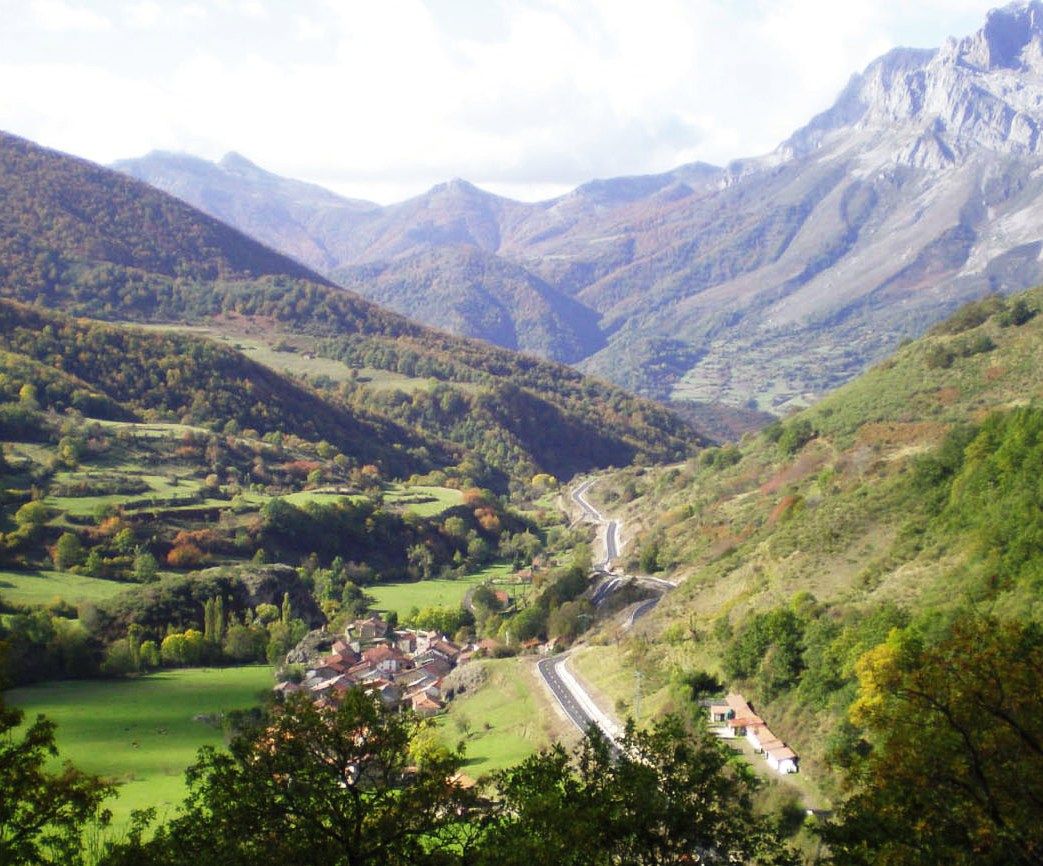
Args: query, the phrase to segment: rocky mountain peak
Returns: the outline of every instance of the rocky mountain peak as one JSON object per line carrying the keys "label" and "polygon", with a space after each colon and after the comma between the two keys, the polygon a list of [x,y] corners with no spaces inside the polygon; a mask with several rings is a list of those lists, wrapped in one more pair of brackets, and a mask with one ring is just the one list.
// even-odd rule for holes
{"label": "rocky mountain peak", "polygon": [[229,172],[245,176],[268,175],[265,171],[244,156],[237,152],[233,151],[228,151],[217,164],[217,165]]}
{"label": "rocky mountain peak", "polygon": [[910,113],[916,110],[918,101],[908,83],[921,73],[936,54],[935,50],[898,47],[875,59],[863,72],[855,74],[830,108],[812,119],[810,123],[793,134],[779,149],[781,155],[788,157],[802,157],[818,149],[832,134],[842,130],[848,130],[889,105],[891,113]]}
{"label": "rocky mountain peak", "polygon": [[446,182],[435,185],[428,193],[432,196],[442,196],[456,198],[484,198],[487,194],[471,183],[463,178],[456,177]]}
{"label": "rocky mountain peak", "polygon": [[[866,167],[882,167],[888,163],[938,170],[961,164],[986,150],[1013,155],[1043,156],[1043,0],[1026,0],[990,12],[981,30],[962,39],[951,39],[940,50],[898,48],[873,61],[861,74],[855,75],[830,109],[816,117],[781,146],[778,153],[786,159],[807,157],[829,143],[843,140],[865,149],[862,160]],[[872,146],[866,149],[866,136],[873,138]]]}
{"label": "rocky mountain peak", "polygon": [[959,63],[983,71],[1001,69],[1039,69],[1040,48],[1043,35],[1043,4],[1038,0],[1023,0],[1005,7],[992,10],[988,13],[985,24],[977,33],[960,40],[951,40],[945,53]]}

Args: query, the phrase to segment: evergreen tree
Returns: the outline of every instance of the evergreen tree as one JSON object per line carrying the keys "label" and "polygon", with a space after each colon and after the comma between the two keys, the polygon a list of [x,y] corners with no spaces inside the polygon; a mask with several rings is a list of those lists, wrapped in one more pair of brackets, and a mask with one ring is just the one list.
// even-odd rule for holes
{"label": "evergreen tree", "polygon": [[224,607],[224,597],[219,595],[215,598],[213,617],[214,617],[215,643],[219,644],[223,641],[226,631],[226,623]]}

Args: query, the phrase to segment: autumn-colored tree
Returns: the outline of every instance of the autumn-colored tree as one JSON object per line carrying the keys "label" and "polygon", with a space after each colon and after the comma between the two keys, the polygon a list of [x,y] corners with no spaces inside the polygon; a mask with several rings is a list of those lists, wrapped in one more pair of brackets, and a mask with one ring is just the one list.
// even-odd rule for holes
{"label": "autumn-colored tree", "polygon": [[824,833],[837,864],[886,864],[897,866],[943,863],[955,866],[1000,866],[1043,863],[1043,693],[1039,687],[1043,664],[1043,630],[1037,625],[962,613],[939,642],[930,643],[912,631],[893,631],[887,641],[865,654],[856,665],[860,692],[850,711],[852,723],[864,729],[871,748],[867,756],[854,762],[846,780],[852,791]]}
{"label": "autumn-colored tree", "polygon": [[473,508],[486,502],[485,492],[479,488],[468,488],[462,492],[462,500],[463,504]]}
{"label": "autumn-colored tree", "polygon": [[94,532],[97,537],[102,537],[106,538],[113,537],[126,528],[126,525],[119,515],[110,515],[103,518]]}
{"label": "autumn-colored tree", "polygon": [[166,559],[168,565],[175,568],[192,568],[200,564],[204,557],[204,553],[199,547],[192,543],[186,542],[173,547],[168,553]]}
{"label": "autumn-colored tree", "polygon": [[475,509],[474,515],[482,529],[490,533],[497,533],[500,529],[501,523],[497,514],[491,508],[485,507]]}

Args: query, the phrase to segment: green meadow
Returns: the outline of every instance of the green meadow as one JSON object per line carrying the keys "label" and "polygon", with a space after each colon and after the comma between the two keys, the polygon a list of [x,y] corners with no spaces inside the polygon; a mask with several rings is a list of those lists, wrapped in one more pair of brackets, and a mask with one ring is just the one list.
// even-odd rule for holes
{"label": "green meadow", "polygon": [[[406,616],[412,608],[456,606],[460,605],[469,589],[488,580],[495,581],[508,577],[512,570],[508,564],[499,564],[485,568],[478,572],[455,579],[432,579],[407,583],[384,584],[367,587],[365,591],[376,599],[375,608],[384,611],[396,611],[400,617]],[[520,591],[528,587],[518,587]]]}
{"label": "green meadow", "polygon": [[124,824],[132,810],[155,806],[159,818],[172,814],[185,795],[184,773],[202,746],[222,746],[225,738],[218,714],[229,710],[250,708],[259,704],[262,693],[272,687],[272,670],[267,666],[171,670],[123,680],[77,680],[54,682],[11,690],[4,695],[8,703],[25,711],[28,720],[42,713],[57,723],[56,737],[61,759],[71,760],[77,767],[120,783],[118,798],[108,803],[117,826]]}
{"label": "green meadow", "polygon": [[446,715],[440,716],[438,722],[447,743],[454,745],[462,739],[465,744],[465,772],[474,777],[517,764],[528,756],[560,739],[571,741],[579,735],[550,705],[548,696],[536,679],[534,659],[516,657],[471,663],[486,666],[487,678],[479,689],[459,696],[450,703]]}
{"label": "green meadow", "polygon": [[97,601],[105,599],[127,589],[131,584],[65,572],[49,571],[19,572],[0,570],[0,595],[6,602],[21,606],[47,605],[59,598],[74,605],[81,601]]}
{"label": "green meadow", "polygon": [[292,333],[262,332],[247,334],[234,330],[229,331],[213,326],[164,325],[144,325],[150,330],[190,333],[214,339],[240,351],[252,360],[278,372],[293,376],[326,379],[341,384],[349,382],[374,390],[398,390],[406,393],[429,389],[435,384],[433,379],[412,377],[392,371],[366,367],[354,368],[338,360],[314,354],[315,348],[313,340]]}
{"label": "green meadow", "polygon": [[399,505],[421,517],[432,517],[462,503],[463,499],[461,491],[446,487],[419,485],[413,486],[394,484],[389,487],[385,494],[385,501],[390,504]]}

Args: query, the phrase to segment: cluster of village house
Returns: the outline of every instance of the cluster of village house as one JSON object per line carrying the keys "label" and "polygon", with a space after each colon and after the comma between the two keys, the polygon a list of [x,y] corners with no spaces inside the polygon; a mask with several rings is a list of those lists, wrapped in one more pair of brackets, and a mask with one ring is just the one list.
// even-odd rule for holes
{"label": "cluster of village house", "polygon": [[770,731],[762,719],[755,714],[743,696],[738,694],[728,694],[723,704],[713,703],[709,708],[711,730],[720,737],[730,739],[744,736],[758,754],[762,754],[770,767],[781,774],[797,773],[799,759],[796,753]]}
{"label": "cluster of village house", "polygon": [[285,694],[307,690],[319,703],[336,704],[348,689],[360,687],[374,694],[391,707],[410,707],[420,715],[432,715],[442,710],[447,696],[443,691],[443,679],[453,668],[469,660],[475,652],[485,649],[481,643],[463,649],[439,633],[408,629],[394,629],[377,615],[349,623],[342,638],[333,643],[330,654],[319,659],[306,673],[301,682],[285,681],[276,685],[275,691]]}
{"label": "cluster of village house", "polygon": [[[333,642],[330,654],[319,659],[306,673],[302,681],[282,681],[274,689],[280,693],[308,692],[320,703],[335,705],[348,689],[360,687],[374,694],[391,707],[409,707],[424,717],[443,710],[448,695],[443,691],[443,679],[456,667],[470,660],[476,652],[492,650],[496,642],[485,641],[462,648],[440,633],[411,629],[394,629],[377,615],[349,623],[343,637]],[[728,694],[722,703],[712,703],[709,708],[710,727],[715,734],[726,739],[745,737],[756,753],[762,754],[770,767],[781,774],[797,773],[799,759],[796,753],[771,732],[741,694]]]}

